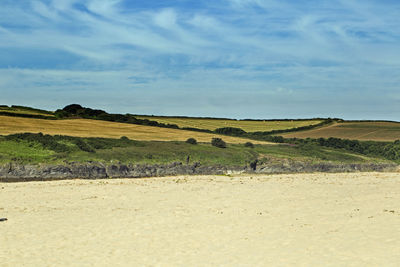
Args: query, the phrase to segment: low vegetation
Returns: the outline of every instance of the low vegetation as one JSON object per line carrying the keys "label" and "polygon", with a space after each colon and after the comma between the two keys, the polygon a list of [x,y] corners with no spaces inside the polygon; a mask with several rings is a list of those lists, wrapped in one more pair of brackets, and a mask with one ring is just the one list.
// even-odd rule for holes
{"label": "low vegetation", "polygon": [[322,138],[314,139],[308,138],[304,139],[290,138],[277,137],[269,136],[265,136],[264,140],[270,140],[274,138],[279,139],[280,143],[286,143],[286,144],[313,148],[317,146],[320,147],[325,147],[339,149],[343,151],[347,151],[351,153],[356,153],[362,155],[382,158],[390,160],[400,161],[400,141],[388,142],[364,141],[343,139],[330,137],[331,138]]}
{"label": "low vegetation", "polygon": [[334,138],[335,137],[313,139],[311,138],[302,139],[296,138],[286,138],[279,136],[271,135],[270,132],[258,132],[248,133],[230,128],[226,128],[230,131],[221,131],[221,133],[234,136],[258,140],[268,141],[278,143],[285,143],[291,145],[295,145],[313,147],[317,146],[334,148],[369,156],[383,158],[389,160],[400,160],[400,140],[389,142],[364,141]]}
{"label": "low vegetation", "polygon": [[[331,119],[268,121],[261,121],[202,118],[183,118],[161,117],[168,121],[153,121],[145,118],[156,119],[160,117],[138,118],[134,115],[109,114],[101,110],[92,109],[73,104],[55,112],[19,106],[0,106],[0,144],[0,162],[18,161],[35,163],[44,162],[75,161],[107,161],[163,163],[188,159],[206,164],[221,164],[236,165],[279,159],[291,159],[311,161],[359,162],[370,161],[391,161],[400,162],[400,123],[367,121],[355,122],[345,122],[339,119]],[[272,122],[286,127],[259,131],[250,131]],[[198,128],[203,126],[192,122],[202,122],[208,125],[206,129]],[[194,127],[186,131],[179,128],[186,125]],[[172,124],[172,119],[180,120],[178,124]],[[282,145],[274,145],[268,142],[279,143]],[[181,124],[185,120],[188,124]],[[214,128],[222,125],[227,126]]]}
{"label": "low vegetation", "polygon": [[307,143],[316,144],[326,147],[343,149],[352,152],[354,152],[365,155],[382,157],[386,159],[393,160],[400,160],[400,139],[393,142],[382,142],[364,141],[341,139],[331,137],[327,139],[322,138],[316,139],[309,139],[301,140],[302,143],[307,144]]}
{"label": "low vegetation", "polygon": [[194,145],[184,142],[177,142],[137,141],[124,137],[116,139],[104,138],[84,138],[68,136],[24,133],[5,136],[0,136],[0,163],[14,162],[34,164],[41,163],[53,163],[62,164],[66,162],[102,162],[106,163],[119,162],[127,164],[137,164],[141,163],[160,164],[175,162],[186,162],[189,155],[190,163],[197,162],[206,165],[244,166],[256,161],[260,163],[266,162],[287,160],[289,159],[310,162],[360,162],[383,162],[383,158],[364,156],[353,152],[320,146],[316,144],[290,145],[285,144],[279,145],[254,145],[253,149],[237,144],[230,144],[224,149],[212,146],[210,142]]}
{"label": "low vegetation", "polygon": [[246,142],[244,145],[245,147],[254,148],[254,144],[250,142]]}
{"label": "low vegetation", "polygon": [[192,144],[193,145],[197,145],[197,140],[193,138],[188,138],[186,141],[186,143]]}
{"label": "low vegetation", "polygon": [[211,143],[211,145],[219,148],[226,148],[226,143],[220,138],[212,138]]}

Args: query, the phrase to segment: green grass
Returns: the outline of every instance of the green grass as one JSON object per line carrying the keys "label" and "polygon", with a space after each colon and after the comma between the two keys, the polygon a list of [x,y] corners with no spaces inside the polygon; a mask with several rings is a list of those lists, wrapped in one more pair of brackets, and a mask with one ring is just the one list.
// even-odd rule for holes
{"label": "green grass", "polygon": [[361,155],[338,149],[333,149],[322,147],[315,145],[300,145],[296,146],[282,145],[277,145],[273,146],[269,145],[256,145],[255,148],[256,152],[259,154],[261,159],[288,159],[311,162],[315,163],[320,162],[327,161],[345,163],[377,162],[384,161],[383,159],[368,157]]}
{"label": "green grass", "polygon": [[200,162],[207,165],[243,165],[255,159],[254,153],[250,151],[246,151],[239,145],[233,145],[226,149],[215,148],[208,144],[189,145],[183,142],[141,142],[141,146],[115,147],[111,149],[103,149],[97,150],[94,154],[83,152],[72,153],[69,158],[74,161],[89,161],[87,160],[96,161],[109,162],[116,161],[124,163],[140,163],[163,164],[177,161],[182,162],[186,162],[187,157],[190,156],[190,162]]}
{"label": "green grass", "polygon": [[[347,151],[322,147],[315,145],[299,145],[295,146],[285,145],[256,145],[252,148],[246,147],[242,144],[228,144],[227,148],[217,148],[208,143],[201,143],[193,145],[182,142],[137,141],[126,139],[84,138],[61,136],[52,136],[28,134],[0,137],[0,163],[14,162],[35,164],[40,163],[58,164],[65,162],[101,162],[105,163],[120,162],[126,164],[164,164],[174,162],[186,162],[188,155],[190,159],[190,163],[199,162],[204,165],[244,166],[257,159],[261,162],[276,161],[282,161],[288,159],[305,162],[335,162],[346,163],[379,162],[385,160],[355,154]],[[88,146],[93,152],[84,151]]]}
{"label": "green grass", "polygon": [[39,144],[21,140],[23,141],[18,142],[14,141],[7,141],[0,137],[0,163],[6,163],[12,161],[16,161],[26,163],[40,163],[48,161],[53,159],[55,152],[51,150],[45,149]]}

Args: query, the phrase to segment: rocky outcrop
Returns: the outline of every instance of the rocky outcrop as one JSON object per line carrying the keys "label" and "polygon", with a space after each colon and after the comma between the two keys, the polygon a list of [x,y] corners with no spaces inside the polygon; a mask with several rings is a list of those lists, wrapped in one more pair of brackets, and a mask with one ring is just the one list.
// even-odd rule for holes
{"label": "rocky outcrop", "polygon": [[139,165],[113,164],[105,165],[101,163],[71,163],[60,165],[24,165],[12,163],[0,166],[0,181],[5,182],[14,182],[42,180],[75,179],[73,178],[88,179],[117,178],[134,178],[160,176],[191,175],[212,175],[238,173],[289,173],[334,172],[376,171],[392,171],[396,170],[398,166],[394,164],[345,164],[323,163],[313,164],[301,162],[288,162],[269,164],[242,166],[233,167],[231,166],[203,166],[199,163],[195,163],[191,165],[186,165],[179,162],[169,164],[161,165],[137,164]]}
{"label": "rocky outcrop", "polygon": [[246,167],[207,166],[201,166],[198,162],[191,165],[185,165],[179,162],[162,165],[152,165],[146,164],[136,165],[114,164],[106,165],[99,163],[71,163],[63,165],[23,165],[12,163],[6,165],[0,166],[0,181],[9,182],[43,180],[74,179],[74,178],[89,179],[116,178],[134,178],[160,176],[190,175],[225,174],[231,172],[237,172],[246,171]]}
{"label": "rocky outcrop", "polygon": [[284,163],[263,165],[259,166],[255,171],[257,173],[301,173],[324,172],[380,172],[397,171],[399,165],[387,163],[362,163],[352,164],[324,163],[317,163],[313,164],[301,162],[290,162],[288,163]]}

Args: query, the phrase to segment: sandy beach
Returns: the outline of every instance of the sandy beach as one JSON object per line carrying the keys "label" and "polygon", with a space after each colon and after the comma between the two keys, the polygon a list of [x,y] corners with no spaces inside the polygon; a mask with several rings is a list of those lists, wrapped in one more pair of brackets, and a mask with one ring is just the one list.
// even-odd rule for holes
{"label": "sandy beach", "polygon": [[400,266],[400,173],[351,173],[347,174],[246,175],[224,176],[189,176],[137,179],[79,180],[15,183],[0,183],[0,217],[9,219],[0,223],[0,266],[328,266]]}

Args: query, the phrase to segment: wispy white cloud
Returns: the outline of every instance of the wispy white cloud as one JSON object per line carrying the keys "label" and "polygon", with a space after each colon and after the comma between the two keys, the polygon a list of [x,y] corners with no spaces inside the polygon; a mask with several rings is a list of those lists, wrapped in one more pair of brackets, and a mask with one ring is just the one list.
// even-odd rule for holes
{"label": "wispy white cloud", "polygon": [[[69,89],[82,92],[81,98],[90,91],[111,89],[138,99],[142,93],[154,97],[168,92],[177,97],[184,92],[188,95],[200,94],[205,100],[207,94],[216,93],[241,97],[247,93],[264,97],[285,99],[289,96],[298,99],[314,97],[323,102],[329,101],[326,96],[332,93],[350,96],[364,94],[372,98],[378,89],[381,96],[392,95],[399,90],[400,56],[398,49],[400,42],[400,4],[393,1],[350,1],[338,0],[325,2],[258,0],[229,0],[218,2],[196,2],[197,8],[173,2],[166,4],[134,3],[122,0],[25,0],[23,5],[7,0],[0,10],[0,56],[16,49],[29,51],[33,49],[42,55],[42,61],[49,61],[48,67],[32,68],[32,64],[26,65],[26,53],[13,53],[14,70],[0,64],[0,90],[11,88],[22,90],[44,90],[67,95]],[[48,55],[48,51],[71,54],[76,57],[69,62],[56,62]],[[48,70],[54,65],[63,64],[64,69]]]}

